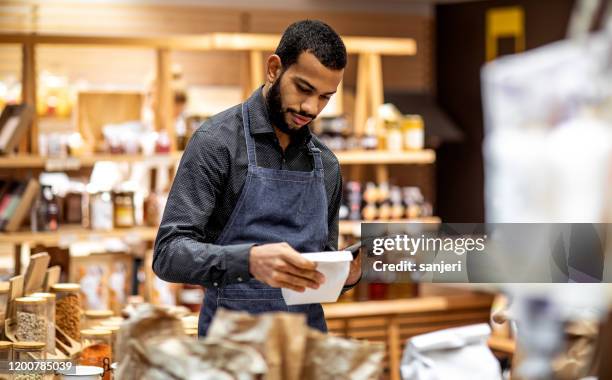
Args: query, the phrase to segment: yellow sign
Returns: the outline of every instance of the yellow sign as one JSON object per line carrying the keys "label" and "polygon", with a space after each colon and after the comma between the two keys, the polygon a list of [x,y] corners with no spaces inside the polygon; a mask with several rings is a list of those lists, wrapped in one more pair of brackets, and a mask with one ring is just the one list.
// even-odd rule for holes
{"label": "yellow sign", "polygon": [[502,7],[489,9],[486,14],[486,33],[485,37],[486,49],[486,60],[490,61],[498,57],[498,44],[499,38],[514,38],[515,42],[515,53],[521,52],[525,50],[525,32],[524,11],[522,7],[516,6],[512,7]]}

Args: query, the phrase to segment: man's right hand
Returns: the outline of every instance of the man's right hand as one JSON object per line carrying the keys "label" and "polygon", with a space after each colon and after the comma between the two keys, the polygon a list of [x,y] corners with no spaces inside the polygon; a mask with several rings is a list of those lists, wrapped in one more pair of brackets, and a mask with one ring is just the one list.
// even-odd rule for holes
{"label": "man's right hand", "polygon": [[302,293],[306,287],[316,289],[325,281],[324,275],[316,270],[317,264],[303,257],[287,243],[275,243],[257,246],[253,246],[250,251],[249,260],[249,271],[254,278],[273,287],[291,289]]}

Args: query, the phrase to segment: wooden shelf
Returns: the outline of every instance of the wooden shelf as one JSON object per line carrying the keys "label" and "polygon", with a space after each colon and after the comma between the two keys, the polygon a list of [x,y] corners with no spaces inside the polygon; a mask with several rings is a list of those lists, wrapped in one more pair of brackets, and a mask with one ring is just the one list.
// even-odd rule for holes
{"label": "wooden shelf", "polygon": [[[20,154],[0,157],[0,169],[41,168],[52,171],[75,170],[84,167],[92,167],[96,162],[105,161],[133,163],[135,162],[174,163],[180,160],[183,152],[176,152],[165,154],[146,155],[106,154],[95,154],[76,157],[53,158],[34,155]],[[384,151],[343,151],[335,153],[341,165],[356,165],[360,164],[371,165],[402,164],[429,164],[435,162],[435,150],[423,150],[411,152],[392,153]]]}
{"label": "wooden shelf", "polygon": [[92,167],[97,162],[106,161],[132,163],[136,162],[169,163],[177,162],[181,156],[180,152],[175,153],[159,154],[149,156],[143,155],[103,154],[88,155],[77,157],[52,158],[33,155],[16,155],[0,157],[0,168],[5,169],[34,168],[41,168],[51,171],[76,170],[82,167]]}
{"label": "wooden shelf", "polygon": [[[0,33],[0,43],[77,45],[92,46],[98,45],[126,47],[208,51],[212,50],[221,51],[244,50],[267,51],[274,51],[280,39],[280,34],[234,33],[212,33],[196,35],[137,36],[103,35],[85,35],[25,33]],[[364,53],[390,55],[404,55],[411,56],[417,54],[417,45],[414,38],[360,37],[347,36],[343,38],[348,54],[359,54]]]}
{"label": "wooden shelf", "polygon": [[339,235],[347,235],[360,236],[361,230],[361,223],[432,223],[436,224],[441,223],[441,218],[433,216],[431,217],[425,217],[412,219],[396,220],[380,221],[382,220],[366,221],[359,221],[341,220],[339,223]]}
{"label": "wooden shelf", "polygon": [[156,238],[158,227],[138,227],[119,229],[115,229],[108,231],[95,231],[78,226],[67,225],[60,227],[57,231],[49,232],[39,232],[23,231],[11,233],[0,233],[0,243],[17,244],[27,243],[34,244],[39,244],[49,246],[67,246],[71,243],[79,241],[93,241],[110,238],[131,238],[150,241]]}
{"label": "wooden shelf", "polygon": [[366,151],[341,151],[335,153],[340,163],[345,165],[364,164],[431,164],[435,162],[436,158],[435,151],[430,149],[423,149],[425,150],[398,152],[392,152],[380,150]]}

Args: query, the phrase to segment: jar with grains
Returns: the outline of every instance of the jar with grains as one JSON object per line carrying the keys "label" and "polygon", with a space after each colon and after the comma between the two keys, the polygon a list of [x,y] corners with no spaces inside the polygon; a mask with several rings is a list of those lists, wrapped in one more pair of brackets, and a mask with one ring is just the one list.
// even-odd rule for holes
{"label": "jar with grains", "polygon": [[81,331],[82,343],[82,349],[79,358],[79,364],[83,365],[100,367],[105,370],[103,380],[110,380],[110,367],[112,354],[111,331],[104,329],[86,329]]}
{"label": "jar with grains", "polygon": [[46,342],[48,330],[47,313],[47,302],[44,298],[32,297],[21,297],[15,299],[16,336],[19,341],[25,341]]}
{"label": "jar with grains", "polygon": [[[13,342],[13,360],[17,362],[27,362],[45,360],[46,358],[46,350],[44,342],[22,341],[24,342]],[[20,373],[14,374],[13,380],[44,380],[50,378],[50,376],[45,376],[44,372],[33,371],[29,371],[26,373]]]}
{"label": "jar with grains", "polygon": [[55,320],[56,326],[71,338],[80,341],[81,308],[80,285],[75,283],[59,283],[51,286],[51,292],[56,294],[56,309]]}
{"label": "jar with grains", "polygon": [[47,352],[53,354],[55,351],[55,317],[56,309],[55,305],[56,301],[56,296],[54,293],[38,292],[30,295],[30,296],[45,299],[46,303],[47,321],[48,330],[47,333],[47,339],[46,344]]}
{"label": "jar with grains", "polygon": [[[13,343],[9,341],[0,341],[0,361],[5,362],[13,361],[13,355],[12,351]],[[6,373],[0,373],[0,380],[9,380],[11,377],[11,375]]]}
{"label": "jar with grains", "polygon": [[90,329],[101,324],[103,322],[114,316],[113,310],[86,310],[84,313],[84,318],[82,326],[83,329]]}

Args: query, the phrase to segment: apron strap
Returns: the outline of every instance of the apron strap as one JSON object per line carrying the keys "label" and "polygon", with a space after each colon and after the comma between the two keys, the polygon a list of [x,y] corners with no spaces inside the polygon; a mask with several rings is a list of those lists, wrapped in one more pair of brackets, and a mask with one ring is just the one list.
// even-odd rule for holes
{"label": "apron strap", "polygon": [[250,122],[248,112],[248,107],[245,101],[242,105],[242,114],[244,134],[247,148],[247,153],[249,166],[256,167],[257,165],[257,161],[255,143],[253,138],[250,132]]}
{"label": "apron strap", "polygon": [[321,156],[321,152],[319,148],[315,147],[314,143],[311,140],[307,145],[309,150],[313,157],[314,165],[314,169],[317,170],[323,170],[323,165]]}

